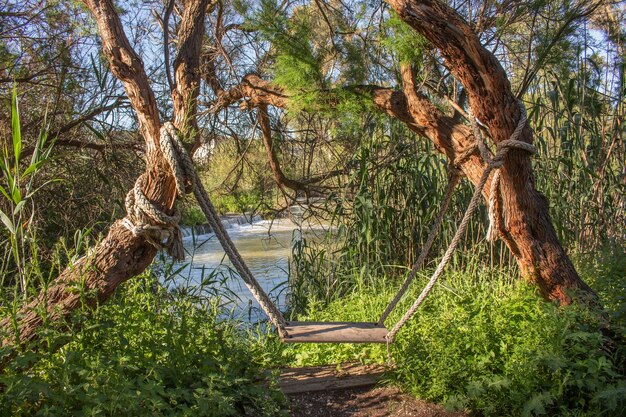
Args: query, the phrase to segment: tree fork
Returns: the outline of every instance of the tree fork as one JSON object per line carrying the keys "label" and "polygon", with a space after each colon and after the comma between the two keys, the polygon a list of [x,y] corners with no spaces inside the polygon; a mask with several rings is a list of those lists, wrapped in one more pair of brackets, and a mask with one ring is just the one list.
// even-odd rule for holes
{"label": "tree fork", "polygon": [[[37,328],[43,324],[43,317],[40,311],[45,310],[49,321],[57,321],[67,317],[72,311],[85,303],[91,307],[107,300],[120,284],[145,270],[153,260],[157,250],[142,238],[135,236],[123,226],[121,221],[116,221],[111,227],[107,236],[88,254],[66,269],[53,281],[48,289],[18,312],[15,324],[10,318],[3,321],[0,325],[7,334],[2,342],[3,346],[24,344],[38,339]],[[104,53],[114,75],[122,81],[127,95],[137,114],[140,132],[146,143],[146,187],[143,194],[160,209],[171,213],[176,197],[175,183],[167,162],[163,159],[159,144],[160,121],[155,97],[148,80],[142,61],[130,45],[113,4],[110,0],[83,0],[95,18],[101,35]],[[195,113],[199,82],[199,60],[191,58],[200,56],[201,39],[204,33],[203,23],[208,0],[188,0],[185,4],[180,34],[181,49],[175,65],[177,84],[174,96],[174,115],[176,127],[184,131],[187,124],[195,128]],[[82,293],[75,290],[80,285],[83,289]]]}

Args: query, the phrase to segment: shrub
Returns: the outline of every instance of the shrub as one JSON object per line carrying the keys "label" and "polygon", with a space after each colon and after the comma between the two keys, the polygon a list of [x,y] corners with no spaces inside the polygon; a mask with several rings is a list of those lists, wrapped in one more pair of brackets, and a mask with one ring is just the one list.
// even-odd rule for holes
{"label": "shrub", "polygon": [[[452,273],[435,288],[418,313],[402,330],[392,348],[392,355],[397,367],[390,373],[389,379],[417,397],[446,404],[448,408],[465,410],[485,416],[556,415],[618,416],[626,413],[626,380],[620,367],[623,362],[619,349],[607,350],[607,341],[599,329],[598,315],[583,308],[557,306],[541,300],[528,284],[512,281],[500,271],[483,270],[474,276]],[[394,292],[388,287],[381,289],[361,290],[320,310],[312,304],[305,319],[375,321]],[[385,345],[343,345],[339,347],[318,344],[290,347],[287,356],[294,364],[301,365],[359,360],[363,362],[385,362]],[[403,309],[400,305],[388,323],[395,323]],[[404,308],[415,299],[418,293],[412,293],[404,302]]]}
{"label": "shrub", "polygon": [[146,274],[125,284],[112,301],[98,308],[82,329],[69,337],[55,331],[45,339],[53,346],[68,342],[55,353],[52,349],[38,353],[20,353],[10,364],[0,381],[5,390],[0,398],[0,415],[26,416],[73,415],[130,415],[134,416],[187,415],[204,416],[278,415],[284,398],[270,380],[269,387],[260,368],[261,358],[249,353],[254,349],[231,322],[217,322],[218,311],[214,304],[193,296],[168,295],[152,276]]}

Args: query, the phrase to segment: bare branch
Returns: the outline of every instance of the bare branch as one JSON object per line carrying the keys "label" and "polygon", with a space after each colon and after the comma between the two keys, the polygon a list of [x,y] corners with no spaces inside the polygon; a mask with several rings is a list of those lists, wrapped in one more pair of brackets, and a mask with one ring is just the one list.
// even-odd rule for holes
{"label": "bare branch", "polygon": [[175,88],[175,84],[172,78],[170,66],[169,41],[169,20],[174,6],[175,0],[168,0],[168,1],[163,17],[162,28],[163,26],[163,42],[164,58],[164,62],[168,84],[171,92],[173,92]]}

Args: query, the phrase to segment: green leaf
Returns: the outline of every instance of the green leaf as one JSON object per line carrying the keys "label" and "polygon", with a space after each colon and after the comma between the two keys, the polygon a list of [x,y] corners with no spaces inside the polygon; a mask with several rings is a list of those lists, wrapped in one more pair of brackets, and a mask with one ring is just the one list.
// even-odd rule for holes
{"label": "green leaf", "polygon": [[7,200],[11,200],[11,199],[8,193],[4,187],[0,186],[0,192],[4,195]]}
{"label": "green leaf", "polygon": [[12,201],[12,196],[17,185],[17,182],[15,177],[8,170],[4,172],[6,179],[8,183],[8,191],[10,195],[9,199]]}
{"label": "green leaf", "polygon": [[0,211],[0,219],[10,232],[12,234],[16,234],[16,230],[14,225],[13,223],[6,214],[2,211]]}
{"label": "green leaf", "polygon": [[20,162],[19,161],[22,147],[19,113],[18,109],[17,90],[16,86],[14,86],[12,94],[12,103],[11,107],[12,117],[12,129],[13,149],[16,163]]}
{"label": "green leaf", "polygon": [[524,405],[522,413],[524,417],[528,416],[529,417],[533,415],[543,415],[547,413],[545,406],[553,404],[553,400],[552,395],[548,392],[542,392],[540,393],[535,393]]}
{"label": "green leaf", "polygon": [[13,214],[16,215],[21,211],[24,206],[26,202],[26,200],[21,200],[15,207],[13,210]]}
{"label": "green leaf", "polygon": [[30,174],[36,171],[44,161],[42,160],[40,160],[30,165],[24,170],[22,174],[22,178],[24,178]]}
{"label": "green leaf", "polygon": [[19,186],[15,186],[14,188],[13,186],[12,196],[12,200],[14,204],[19,204],[22,200],[22,195]]}

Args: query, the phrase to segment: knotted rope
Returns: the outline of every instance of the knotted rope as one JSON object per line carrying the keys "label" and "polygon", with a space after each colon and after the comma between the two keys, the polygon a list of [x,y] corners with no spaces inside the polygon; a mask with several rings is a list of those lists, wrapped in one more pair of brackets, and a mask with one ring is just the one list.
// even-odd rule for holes
{"label": "knotted rope", "polygon": [[510,138],[499,143],[498,144],[496,153],[493,158],[485,143],[476,119],[470,111],[470,120],[477,146],[485,163],[492,166],[495,172],[491,182],[488,203],[488,210],[489,226],[487,232],[487,239],[492,242],[498,239],[500,235],[499,226],[501,222],[501,214],[499,210],[501,198],[500,179],[500,168],[504,162],[504,157],[510,148],[522,149],[531,154],[536,154],[536,148],[534,145],[518,140],[525,126],[527,119],[525,107],[521,101],[518,101],[520,112],[520,118],[516,127]]}
{"label": "knotted rope", "polygon": [[[175,179],[177,195],[182,198],[186,193],[193,192],[201,209],[228,257],[250,291],[277,330],[281,337],[288,336],[285,329],[286,323],[279,310],[271,301],[245,263],[225,229],[214,206],[213,205],[194,168],[193,162],[181,141],[176,129],[171,123],[167,122],[162,127],[160,133],[160,146],[164,157],[168,163]],[[159,248],[165,247],[173,258],[172,252],[177,253],[179,242],[180,246],[181,260],[184,256],[181,235],[177,225],[181,215],[177,211],[173,216],[169,216],[159,210],[142,194],[141,187],[145,184],[141,175],[127,198],[127,217],[124,221],[125,226],[135,234],[143,237],[149,242]],[[166,243],[162,243],[164,238],[168,239]]]}
{"label": "knotted rope", "polygon": [[[520,101],[520,118],[517,126],[510,138],[497,144],[496,154],[491,158],[479,132],[475,121],[472,120],[478,148],[487,166],[474,190],[472,197],[459,226],[450,244],[432,276],[414,303],[386,336],[388,357],[390,361],[390,346],[399,330],[413,317],[424,300],[429,294],[448,263],[466,230],[470,220],[481,198],[482,191],[492,171],[498,172],[504,162],[504,158],[511,149],[520,149],[532,154],[536,154],[536,148],[531,144],[518,140],[527,120],[524,105]],[[392,310],[401,297],[396,297],[392,303]],[[499,191],[499,187],[494,188],[492,183],[492,191],[496,191],[492,195]],[[417,264],[413,269],[420,268]],[[491,197],[489,203],[491,207]]]}
{"label": "knotted rope", "polygon": [[179,261],[184,260],[184,251],[182,243],[182,236],[178,224],[180,217],[180,212],[176,209],[173,215],[169,215],[157,208],[144,194],[142,190],[145,186],[145,174],[141,174],[136,181],[134,186],[127,195],[125,201],[125,206],[127,215],[122,221],[122,225],[130,231],[133,235],[142,237],[148,242],[158,249],[166,249],[168,253],[174,260]]}

